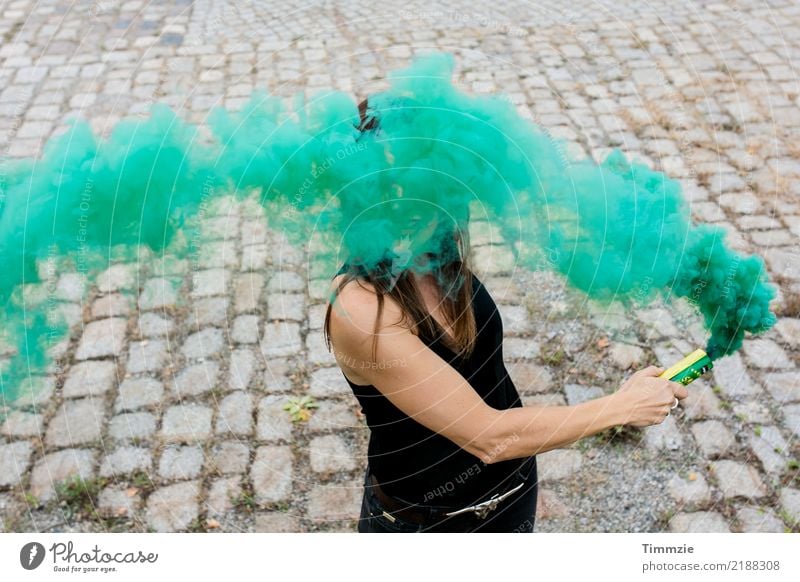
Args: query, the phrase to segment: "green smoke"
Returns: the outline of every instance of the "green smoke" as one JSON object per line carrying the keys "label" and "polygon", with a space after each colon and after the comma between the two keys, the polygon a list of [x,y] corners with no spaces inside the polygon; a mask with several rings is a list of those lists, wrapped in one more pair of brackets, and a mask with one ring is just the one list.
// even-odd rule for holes
{"label": "green smoke", "polygon": [[[238,113],[216,107],[207,118],[212,139],[204,140],[199,128],[183,121],[164,105],[153,106],[149,119],[120,121],[107,140],[95,137],[86,123],[76,122],[69,131],[48,143],[40,160],[4,160],[0,188],[0,245],[6,265],[0,277],[0,295],[9,323],[5,334],[17,347],[17,356],[3,372],[1,389],[9,400],[21,378],[44,365],[44,327],[52,339],[65,331],[65,323],[42,324],[41,305],[31,307],[18,299],[18,285],[40,282],[36,261],[53,255],[94,257],[87,266],[92,270],[108,266],[109,249],[124,249],[133,258],[137,244],[162,252],[210,198],[232,192],[243,197],[256,189],[271,225],[284,231],[292,244],[308,247],[312,259],[326,262],[332,274],[344,260],[393,276],[406,267],[432,270],[454,257],[453,230],[465,231],[476,210],[502,228],[506,241],[519,249],[519,267],[535,269],[547,264],[592,298],[644,302],[659,295],[686,297],[701,311],[710,334],[707,351],[716,358],[738,349],[746,332],[761,333],[775,322],[768,304],[775,294],[759,257],[742,257],[725,246],[723,232],[714,227],[693,225],[678,182],[627,159],[616,150],[602,164],[569,158],[563,148],[501,96],[465,94],[452,85],[453,56],[434,52],[389,75],[389,89],[369,97],[369,115],[379,119],[378,131],[360,133],[357,102],[342,92],[324,91],[306,101],[298,94],[290,112],[282,100],[257,90]],[[413,236],[435,222],[431,237]],[[428,262],[417,261],[425,253],[435,253]]]}

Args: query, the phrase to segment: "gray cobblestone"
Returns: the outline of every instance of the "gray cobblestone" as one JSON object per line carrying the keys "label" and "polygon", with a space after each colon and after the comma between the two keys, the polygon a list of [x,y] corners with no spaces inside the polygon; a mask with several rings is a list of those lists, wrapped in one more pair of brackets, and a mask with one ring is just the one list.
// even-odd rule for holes
{"label": "gray cobblestone", "polygon": [[263,336],[260,345],[262,355],[266,358],[270,358],[297,354],[302,347],[300,332],[300,326],[298,323],[282,321],[269,321],[265,323]]}
{"label": "gray cobblestone", "polygon": [[172,390],[176,397],[181,398],[185,398],[191,396],[196,396],[210,391],[216,387],[218,381],[220,365],[213,361],[207,361],[188,366],[177,375],[176,375],[171,384]]}
{"label": "gray cobblestone", "polygon": [[544,482],[560,480],[569,477],[579,470],[582,464],[582,456],[579,451],[570,449],[556,449],[537,455],[537,465],[539,480]]}
{"label": "gray cobblestone", "polygon": [[261,271],[265,269],[267,265],[267,261],[269,254],[269,250],[266,244],[252,244],[243,247],[240,267],[242,271]]}
{"label": "gray cobblestone", "polygon": [[15,441],[9,444],[0,444],[0,487],[13,486],[17,486],[28,468],[30,463],[33,447],[29,441]]}
{"label": "gray cobblestone", "polygon": [[86,290],[86,276],[79,273],[64,273],[59,278],[57,283],[55,297],[61,300],[71,302],[80,302],[84,297]]}
{"label": "gray cobblestone", "polygon": [[273,293],[303,292],[305,288],[305,283],[301,276],[291,271],[276,271],[271,276],[267,284],[267,291]]}
{"label": "gray cobblestone", "polygon": [[163,384],[154,378],[144,377],[140,378],[133,378],[124,380],[119,387],[119,393],[115,405],[116,412],[120,412],[130,410],[134,410],[142,407],[158,405],[162,401],[164,393]]}
{"label": "gray cobblestone", "polygon": [[255,532],[272,533],[292,533],[301,531],[299,519],[295,516],[290,514],[278,511],[259,513],[256,517],[254,526]]}
{"label": "gray cobblestone", "polygon": [[156,419],[154,415],[148,412],[136,412],[117,415],[110,420],[109,427],[109,435],[113,438],[118,440],[145,439],[149,438],[154,434],[156,427]]}
{"label": "gray cobblestone", "polygon": [[673,416],[667,416],[660,424],[652,425],[645,428],[644,441],[647,448],[652,451],[667,450],[677,450],[684,446],[684,439],[683,435],[678,428],[675,420]]}
{"label": "gray cobblestone", "polygon": [[691,472],[687,478],[683,478],[677,475],[673,476],[668,484],[670,494],[679,504],[699,506],[710,501],[710,489],[703,475],[695,472]]}
{"label": "gray cobblestone", "polygon": [[750,447],[761,462],[765,471],[773,476],[779,476],[787,469],[789,446],[776,426],[758,426],[758,434],[754,435],[750,435],[749,440]]}
{"label": "gray cobblestone", "polygon": [[363,492],[363,488],[359,482],[346,482],[333,484],[318,484],[313,486],[309,494],[308,515],[311,520],[322,522],[333,520],[350,519],[358,519]]}
{"label": "gray cobblestone", "polygon": [[212,470],[219,472],[220,474],[241,473],[245,472],[249,463],[249,449],[247,445],[243,443],[235,441],[223,441],[214,445],[209,456],[209,464]]}
{"label": "gray cobblestone", "polygon": [[257,503],[268,503],[281,501],[289,498],[292,489],[293,471],[294,461],[290,446],[261,446],[256,451],[255,459],[250,468],[250,475]]}
{"label": "gray cobblestone", "polygon": [[203,358],[215,355],[221,352],[225,344],[224,338],[221,330],[217,328],[207,328],[189,335],[183,344],[181,351],[185,357],[194,359]]}
{"label": "gray cobblestone", "polygon": [[680,513],[674,516],[670,521],[670,531],[676,533],[729,533],[730,529],[722,515],[716,512],[708,511],[699,511],[692,513]]}
{"label": "gray cobblestone", "polygon": [[752,506],[738,508],[736,516],[740,523],[742,532],[767,533],[783,533],[785,530],[785,526],[781,520],[769,508]]}
{"label": "gray cobblestone", "polygon": [[617,366],[621,369],[626,370],[630,368],[637,368],[644,359],[644,352],[640,347],[633,345],[620,343],[616,343],[611,346],[610,355]]}
{"label": "gray cobblestone", "polygon": [[800,404],[796,404],[794,405],[790,405],[784,406],[782,411],[785,418],[785,425],[796,437],[800,437]]}
{"label": "gray cobblestone", "polygon": [[742,418],[744,422],[750,422],[765,423],[770,422],[771,418],[770,413],[762,403],[757,401],[746,401],[744,402],[734,404],[733,408],[735,416]]}
{"label": "gray cobblestone", "polygon": [[517,361],[506,365],[509,375],[517,388],[520,392],[533,393],[544,393],[552,390],[552,375],[546,367],[527,362]]}
{"label": "gray cobblestone", "polygon": [[572,406],[604,396],[605,394],[602,388],[595,386],[589,387],[573,384],[566,384],[564,388],[568,404]]}
{"label": "gray cobblestone", "polygon": [[760,391],[747,372],[738,354],[736,353],[718,360],[714,362],[713,374],[715,380],[727,397],[737,399],[743,397],[755,395]]}
{"label": "gray cobblestone", "polygon": [[305,310],[306,304],[304,295],[297,293],[274,293],[267,296],[268,315],[269,319],[279,319],[297,321],[303,321],[306,316]]}
{"label": "gray cobblestone", "polygon": [[242,492],[241,482],[242,478],[238,476],[215,479],[211,484],[206,505],[208,515],[220,515],[234,508],[234,501]]}
{"label": "gray cobblestone", "polygon": [[61,392],[65,398],[71,398],[83,396],[99,396],[112,389],[117,379],[116,366],[112,361],[87,361],[75,364],[70,370]]}
{"label": "gray cobblestone", "polygon": [[229,300],[224,297],[210,297],[212,298],[198,299],[193,303],[193,307],[190,313],[187,317],[187,326],[191,328],[199,328],[203,326],[212,325],[223,326],[227,321],[227,311]]}
{"label": "gray cobblestone", "polygon": [[180,281],[170,278],[159,277],[147,280],[139,297],[138,303],[139,309],[143,311],[154,310],[176,306],[178,301],[178,293],[180,286]]}
{"label": "gray cobblestone", "polygon": [[114,264],[98,275],[96,281],[98,289],[101,293],[109,293],[126,290],[132,290],[136,280],[136,264]]}
{"label": "gray cobblestone", "polygon": [[259,326],[259,317],[256,315],[243,315],[234,319],[232,328],[231,337],[235,343],[242,344],[254,344],[258,342],[259,338],[258,332]]}
{"label": "gray cobblestone", "polygon": [[767,339],[752,339],[743,345],[743,349],[749,360],[754,365],[761,368],[781,368],[783,369],[793,367],[793,364],[784,351],[774,341]]}
{"label": "gray cobblestone", "polygon": [[139,342],[131,342],[129,349],[129,355],[126,369],[128,374],[136,374],[144,372],[154,372],[159,370],[165,366],[170,355],[167,342],[162,340],[146,340]]}
{"label": "gray cobblestone", "polygon": [[529,338],[518,338],[510,337],[503,340],[503,349],[504,359],[508,361],[525,360],[531,360],[536,358],[540,352],[540,346],[538,342]]}
{"label": "gray cobblestone", "polygon": [[194,445],[188,445],[184,446],[172,446],[165,448],[159,461],[158,471],[160,476],[166,479],[173,480],[179,480],[192,479],[198,476],[201,472],[204,458],[203,451],[201,447]]}
{"label": "gray cobblestone", "polygon": [[236,250],[236,245],[234,240],[228,240],[226,241],[205,241],[200,249],[198,260],[198,266],[204,268],[216,268],[235,267],[238,262],[238,258]]}
{"label": "gray cobblestone", "polygon": [[287,399],[286,397],[277,395],[270,395],[261,399],[258,405],[256,434],[257,438],[264,441],[285,440],[290,440],[292,435],[292,422],[288,412],[283,410],[283,406]]}
{"label": "gray cobblestone", "polygon": [[321,333],[311,332],[306,335],[306,348],[308,355],[307,360],[311,365],[328,366],[337,365],[333,352],[329,352]]}
{"label": "gray cobblestone", "polygon": [[311,417],[308,422],[308,429],[312,432],[318,432],[330,430],[340,430],[357,426],[357,419],[351,407],[345,404],[322,399],[317,401],[318,408],[314,410]]}
{"label": "gray cobblestone", "polygon": [[683,408],[685,417],[691,420],[696,420],[706,418],[722,418],[724,414],[720,405],[720,400],[709,386],[700,380],[697,380],[692,383],[692,390],[688,391],[688,396],[682,400],[680,406]]}
{"label": "gray cobblestone", "polygon": [[778,320],[774,328],[777,330],[784,342],[794,347],[800,346],[800,319],[784,317]]}
{"label": "gray cobblestone", "polygon": [[124,318],[109,318],[89,323],[85,328],[75,355],[76,359],[83,360],[91,358],[100,358],[106,356],[120,356],[124,346],[127,323]]}
{"label": "gray cobblestone", "polygon": [[330,367],[317,370],[311,374],[310,387],[310,393],[315,396],[320,397],[327,397],[344,396],[352,393],[339,367]]}
{"label": "gray cobblestone", "polygon": [[166,442],[192,442],[206,439],[210,436],[211,430],[212,409],[198,404],[185,404],[168,408],[164,415],[161,436]]}
{"label": "gray cobblestone", "polygon": [[98,496],[98,509],[101,515],[108,517],[117,517],[132,516],[137,513],[141,504],[141,496],[134,491],[116,486],[110,486],[103,489]]}
{"label": "gray cobblestone", "polygon": [[132,300],[129,296],[118,293],[111,294],[102,296],[95,300],[92,305],[91,312],[93,318],[128,317],[131,313]]}
{"label": "gray cobblestone", "polygon": [[800,489],[785,487],[779,491],[780,504],[782,509],[791,521],[790,526],[795,526],[800,525]]}
{"label": "gray cobblestone", "polygon": [[772,373],[764,375],[764,382],[766,387],[776,401],[783,403],[797,402],[800,401],[800,372],[781,372],[777,373]]}
{"label": "gray cobblestone", "polygon": [[510,305],[504,304],[498,304],[498,309],[502,318],[504,333],[508,335],[517,335],[531,333],[535,330],[529,317],[527,309],[523,306]]}
{"label": "gray cobblestone", "polygon": [[104,408],[103,401],[96,398],[89,397],[77,400],[67,400],[59,408],[49,423],[45,440],[47,445],[51,447],[62,447],[88,443],[99,439],[104,421]]}
{"label": "gray cobblestone", "polygon": [[704,456],[712,458],[723,456],[735,447],[735,439],[732,433],[722,422],[715,420],[709,420],[692,424],[691,430]]}
{"label": "gray cobblestone", "polygon": [[285,392],[291,389],[292,385],[290,376],[292,368],[292,364],[290,360],[286,358],[274,358],[266,361],[266,368],[264,378],[265,389],[269,392]]}
{"label": "gray cobblestone", "polygon": [[251,383],[256,369],[257,363],[256,357],[252,350],[244,348],[240,348],[231,352],[230,366],[227,385],[230,390],[247,390]]}
{"label": "gray cobblestone", "polygon": [[264,221],[260,219],[256,220],[246,220],[242,222],[241,239],[243,245],[262,243],[265,243],[267,239],[267,227]]}
{"label": "gray cobblestone", "polygon": [[174,484],[159,488],[148,497],[146,507],[146,517],[147,523],[155,532],[166,532],[183,531],[198,517],[199,509],[198,499],[201,489],[201,483],[197,480],[193,480]]}
{"label": "gray cobblestone", "polygon": [[334,473],[338,471],[349,471],[355,469],[355,459],[349,446],[339,435],[326,435],[312,438],[309,447],[310,463],[313,471],[324,474]]}
{"label": "gray cobblestone", "polygon": [[30,413],[18,410],[15,410],[6,415],[0,413],[0,421],[2,421],[0,428],[0,434],[12,437],[22,437],[41,436],[44,431],[44,422],[43,415],[38,413]]}
{"label": "gray cobblestone", "polygon": [[767,495],[767,489],[757,471],[754,467],[730,460],[711,461],[710,467],[712,473],[717,480],[723,495],[726,499],[740,496],[751,499],[760,498]]}
{"label": "gray cobblestone", "polygon": [[140,314],[137,328],[140,334],[145,337],[160,337],[169,335],[175,328],[174,322],[156,313],[150,312]]}
{"label": "gray cobblestone", "polygon": [[219,412],[217,418],[216,433],[220,435],[235,435],[243,437],[247,437],[252,434],[253,422],[252,409],[253,411],[253,399],[251,394],[241,391],[226,396],[219,405]]}
{"label": "gray cobblestone", "polygon": [[66,480],[75,477],[83,479],[89,479],[94,475],[95,452],[88,449],[77,449],[71,448],[48,454],[37,462],[34,466],[31,474],[30,493],[42,502],[46,503],[55,496],[56,486]]}
{"label": "gray cobblestone", "polygon": [[129,446],[123,446],[116,449],[111,453],[102,455],[99,473],[101,477],[105,477],[125,475],[137,470],[149,472],[152,466],[152,454],[148,448]]}

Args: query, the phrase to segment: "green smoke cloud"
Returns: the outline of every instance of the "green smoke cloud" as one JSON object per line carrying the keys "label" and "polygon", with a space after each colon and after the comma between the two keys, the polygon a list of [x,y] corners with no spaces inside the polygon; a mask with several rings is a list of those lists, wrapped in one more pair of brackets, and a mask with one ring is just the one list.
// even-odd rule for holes
{"label": "green smoke cloud", "polygon": [[[207,119],[212,139],[204,140],[198,128],[179,119],[167,106],[155,104],[148,119],[120,121],[108,139],[98,139],[84,122],[76,122],[66,133],[48,143],[40,160],[4,160],[0,193],[0,249],[6,265],[0,277],[0,296],[9,322],[5,332],[17,346],[17,356],[3,372],[2,389],[8,399],[21,378],[45,364],[43,334],[62,335],[67,324],[47,322],[18,299],[19,284],[39,282],[36,259],[96,251],[107,260],[90,263],[92,268],[106,267],[110,248],[131,250],[141,243],[158,252],[166,248],[209,198],[233,192],[241,197],[257,189],[271,225],[283,230],[293,244],[308,245],[312,258],[327,261],[333,273],[345,259],[373,270],[395,273],[398,267],[435,270],[439,263],[454,258],[453,229],[465,231],[475,209],[501,227],[507,242],[516,245],[520,268],[540,269],[543,248],[550,259],[545,263],[593,298],[645,302],[657,297],[685,297],[697,306],[711,335],[706,349],[714,359],[739,349],[746,332],[760,333],[775,323],[768,304],[775,295],[760,257],[742,257],[725,246],[724,232],[713,226],[693,224],[678,182],[614,152],[602,163],[569,158],[563,148],[501,96],[465,94],[452,84],[454,58],[448,53],[433,53],[416,58],[409,67],[390,73],[388,90],[369,96],[369,115],[379,120],[378,130],[361,133],[357,102],[342,92],[323,91],[306,101],[298,94],[291,112],[280,99],[257,90],[240,112],[214,108]],[[412,234],[435,223],[431,237],[416,237]],[[426,264],[416,260],[424,253],[434,253]]]}

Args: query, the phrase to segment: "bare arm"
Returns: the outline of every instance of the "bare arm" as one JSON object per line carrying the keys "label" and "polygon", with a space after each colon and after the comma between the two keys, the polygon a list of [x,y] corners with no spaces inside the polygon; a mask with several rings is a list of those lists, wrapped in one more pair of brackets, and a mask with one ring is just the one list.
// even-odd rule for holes
{"label": "bare arm", "polygon": [[[564,446],[629,420],[642,421],[645,409],[651,417],[661,419],[673,401],[673,394],[680,398],[687,394],[684,386],[653,378],[659,368],[652,367],[636,373],[618,393],[572,406],[528,406],[500,411],[486,404],[463,376],[435,353],[407,328],[398,324],[401,315],[400,306],[386,295],[377,341],[376,360],[372,359],[372,333],[377,313],[377,300],[374,292],[351,283],[342,291],[331,311],[331,338],[339,365],[346,371],[351,368],[372,384],[401,411],[429,429],[449,439],[487,464],[503,460],[529,456]],[[652,380],[654,397],[648,399],[640,411],[635,407],[642,398],[632,398],[636,377],[641,381]],[[407,366],[381,365],[403,360],[407,361]],[[683,395],[675,387],[683,389]]]}

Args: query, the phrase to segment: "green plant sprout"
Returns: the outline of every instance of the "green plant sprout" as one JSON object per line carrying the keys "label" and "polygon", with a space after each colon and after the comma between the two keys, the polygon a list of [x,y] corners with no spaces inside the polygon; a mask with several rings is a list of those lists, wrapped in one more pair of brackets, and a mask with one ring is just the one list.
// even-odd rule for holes
{"label": "green plant sprout", "polygon": [[289,398],[287,402],[284,404],[283,409],[289,412],[294,423],[307,421],[310,417],[312,408],[318,408],[318,405],[311,396],[304,396],[299,398]]}

